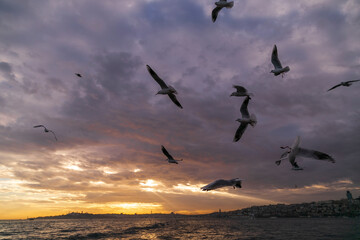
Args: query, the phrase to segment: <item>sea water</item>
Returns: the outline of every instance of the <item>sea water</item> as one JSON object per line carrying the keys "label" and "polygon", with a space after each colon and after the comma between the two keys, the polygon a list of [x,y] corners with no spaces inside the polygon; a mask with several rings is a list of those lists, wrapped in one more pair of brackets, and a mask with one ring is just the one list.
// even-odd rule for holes
{"label": "sea water", "polygon": [[328,239],[343,240],[353,240],[360,239],[360,218],[278,218],[272,219],[229,218],[172,216],[172,217],[151,218],[91,219],[70,219],[44,220],[36,219],[32,221],[26,220],[18,220],[0,221],[0,240],[11,239],[106,239],[110,240],[121,239],[236,239],[247,240],[268,239],[290,240],[303,239],[307,240],[316,239],[324,240]]}

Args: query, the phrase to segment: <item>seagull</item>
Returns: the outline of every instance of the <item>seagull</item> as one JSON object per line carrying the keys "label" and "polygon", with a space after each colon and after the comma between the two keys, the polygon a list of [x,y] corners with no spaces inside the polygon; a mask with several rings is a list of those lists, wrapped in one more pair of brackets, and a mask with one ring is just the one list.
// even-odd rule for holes
{"label": "seagull", "polygon": [[81,78],[83,76],[79,73],[75,73],[75,75]]}
{"label": "seagull", "polygon": [[216,190],[215,189],[224,187],[228,186],[232,186],[234,189],[237,188],[241,188],[242,186],[241,187],[242,180],[238,178],[234,178],[234,179],[227,180],[221,179],[215,181],[205,186],[204,186],[200,188],[204,191]]}
{"label": "seagull", "polygon": [[229,2],[226,1],[228,0],[220,0],[217,2],[215,2],[216,7],[213,9],[212,14],[212,21],[215,22],[217,18],[219,11],[224,7],[228,8],[232,8],[234,4],[234,2],[233,1]]}
{"label": "seagull", "polygon": [[52,130],[47,129],[44,125],[37,125],[33,127],[36,128],[43,127],[44,128],[44,132],[51,132],[53,134],[56,141],[58,140],[55,134]]}
{"label": "seagull", "polygon": [[244,87],[236,85],[233,85],[234,88],[236,88],[236,92],[233,92],[230,96],[230,97],[233,96],[241,97],[244,96],[253,96],[253,94],[248,92],[247,89],[244,88]]}
{"label": "seagull", "polygon": [[334,89],[340,86],[344,86],[348,87],[350,86],[355,82],[356,82],[360,81],[360,79],[358,80],[354,80],[343,82],[339,83],[341,84],[336,85],[328,90],[329,91]]}
{"label": "seagull", "polygon": [[241,106],[240,111],[242,115],[242,119],[237,119],[236,121],[240,122],[240,125],[237,130],[234,137],[233,141],[235,142],[239,141],[244,132],[248,125],[249,124],[253,127],[256,125],[257,121],[255,114],[251,114],[251,116],[250,116],[247,108],[249,101],[250,97],[248,95],[243,102]]}
{"label": "seagull", "polygon": [[161,148],[162,146],[162,150],[163,154],[169,159],[165,159],[170,163],[173,163],[178,164],[178,161],[183,161],[183,159],[174,159],[168,152],[162,144]]}
{"label": "seagull", "polygon": [[271,61],[274,66],[275,69],[270,71],[270,73],[274,73],[275,77],[276,76],[281,74],[283,78],[285,72],[291,71],[290,70],[289,66],[285,66],[287,67],[283,68],[280,61],[278,57],[277,47],[278,46],[274,45],[271,58]]}
{"label": "seagull", "polygon": [[313,158],[313,159],[329,161],[330,162],[335,163],[335,160],[329,155],[325,153],[319,151],[311,150],[299,147],[300,141],[300,136],[297,136],[297,137],[291,147],[288,146],[280,147],[282,149],[288,149],[287,151],[282,154],[279,160],[275,162],[277,164],[275,165],[280,165],[281,161],[287,159],[288,159],[293,167],[292,170],[303,170],[303,168],[299,167],[296,161],[295,162],[296,156],[300,156],[308,158]]}
{"label": "seagull", "polygon": [[165,82],[157,75],[149,65],[146,65],[147,69],[148,70],[150,74],[154,79],[161,87],[162,89],[155,95],[159,94],[163,94],[163,95],[167,94],[170,98],[178,107],[182,109],[183,108],[178,100],[174,94],[177,94],[177,92],[171,85],[167,86]]}

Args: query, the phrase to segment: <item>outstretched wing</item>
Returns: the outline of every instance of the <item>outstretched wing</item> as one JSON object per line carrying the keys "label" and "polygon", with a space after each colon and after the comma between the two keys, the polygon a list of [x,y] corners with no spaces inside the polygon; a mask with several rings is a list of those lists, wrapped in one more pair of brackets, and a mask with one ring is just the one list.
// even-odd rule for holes
{"label": "outstretched wing", "polygon": [[242,115],[243,119],[245,116],[246,118],[250,118],[250,116],[247,108],[250,98],[248,95],[244,100],[241,106],[240,111]]}
{"label": "outstretched wing", "polygon": [[162,89],[164,88],[168,88],[168,87],[165,83],[155,72],[149,65],[146,65],[148,71],[155,81],[160,85]]}
{"label": "outstretched wing", "polygon": [[162,151],[167,158],[169,159],[173,159],[173,158],[168,152],[162,144]]}
{"label": "outstretched wing", "polygon": [[236,132],[233,140],[235,142],[239,141],[246,129],[248,125],[247,123],[241,123]]}
{"label": "outstretched wing", "polygon": [[204,191],[214,190],[215,189],[227,186],[231,186],[231,184],[229,184],[229,182],[222,179],[218,179],[220,180],[217,180],[201,188]]}
{"label": "outstretched wing", "polygon": [[336,85],[329,89],[328,91],[332,90],[342,85],[343,84],[339,84],[337,85]]}
{"label": "outstretched wing", "polygon": [[214,8],[212,12],[212,21],[215,22],[217,18],[219,11],[223,8],[218,6]]}
{"label": "outstretched wing", "polygon": [[45,126],[43,125],[37,125],[32,127],[35,128],[44,127],[45,129]]}
{"label": "outstretched wing", "polygon": [[278,56],[277,46],[275,45],[274,45],[271,58],[271,61],[275,68],[275,69],[279,68],[283,68],[279,59]]}
{"label": "outstretched wing", "polygon": [[237,92],[244,93],[248,92],[247,91],[244,87],[236,85],[233,85],[234,88],[236,88]]}
{"label": "outstretched wing", "polygon": [[360,79],[358,80],[353,80],[347,81],[347,83],[351,83],[360,81]]}
{"label": "outstretched wing", "polygon": [[58,140],[55,134],[52,130],[47,130],[50,132],[54,135],[55,140],[58,141]]}
{"label": "outstretched wing", "polygon": [[329,155],[325,153],[319,151],[306,149],[302,148],[298,148],[298,152],[297,155],[304,157],[311,158],[319,160],[323,160],[328,161],[334,163],[335,163],[335,160]]}
{"label": "outstretched wing", "polygon": [[173,102],[180,108],[182,109],[183,108],[180,103],[177,99],[175,95],[173,93],[169,93],[168,95]]}

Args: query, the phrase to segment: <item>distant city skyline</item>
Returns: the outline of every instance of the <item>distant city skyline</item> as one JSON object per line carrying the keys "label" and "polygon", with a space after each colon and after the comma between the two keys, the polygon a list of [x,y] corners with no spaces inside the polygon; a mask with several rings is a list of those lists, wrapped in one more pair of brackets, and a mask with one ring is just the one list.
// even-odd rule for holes
{"label": "distant city skyline", "polygon": [[[360,83],[327,91],[341,82],[360,79],[360,2],[355,0],[305,0],[293,2],[282,0],[235,0],[233,8],[221,10],[213,23],[211,13],[215,6],[214,1],[167,0],[105,1],[87,0],[43,1],[0,0],[0,219],[13,219],[64,214],[71,212],[112,213],[179,213],[192,214],[234,210],[257,205],[284,203],[296,203],[344,198],[348,189],[356,199],[360,194],[360,108]],[[284,150],[279,147],[291,143],[297,136],[301,136],[301,147],[317,150],[329,154],[336,160],[335,164],[297,157],[303,171],[292,171],[289,163],[275,164]],[[232,142],[239,124],[235,120],[241,117],[240,107],[245,97],[229,97],[234,90],[233,85],[243,86],[252,94],[248,112],[256,114],[257,125],[245,131],[238,142]],[[176,106],[167,96],[155,95],[161,88],[148,73],[147,64],[167,83],[178,91],[177,98],[183,109]],[[229,187],[203,192],[200,188],[218,179],[229,179],[242,178],[242,189]],[[283,77],[272,74],[271,54],[275,43],[283,65],[291,68]],[[161,150],[162,145],[177,159],[184,159],[178,164],[169,164]],[[57,141],[52,136],[32,127],[41,124],[55,132]]]}

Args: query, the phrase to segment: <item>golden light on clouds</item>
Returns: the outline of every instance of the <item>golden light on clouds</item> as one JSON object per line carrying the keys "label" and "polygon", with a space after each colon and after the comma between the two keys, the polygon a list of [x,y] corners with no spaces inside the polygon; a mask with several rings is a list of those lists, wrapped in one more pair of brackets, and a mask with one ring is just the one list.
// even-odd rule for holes
{"label": "golden light on clouds", "polygon": [[[130,1],[123,7],[120,1],[67,1],[76,3],[76,9],[70,4],[31,1],[31,5],[9,0],[5,5],[2,21],[7,28],[0,37],[0,90],[0,218],[21,218],[62,214],[75,211],[95,213],[147,213],[152,209],[158,212],[204,213],[219,210],[233,210],[254,205],[344,198],[347,190],[351,190],[354,197],[359,196],[359,114],[355,106],[360,100],[356,84],[349,88],[339,88],[324,95],[327,89],[338,83],[339,79],[350,80],[359,75],[360,44],[354,34],[358,33],[358,1],[338,2],[304,0],[297,4],[276,0],[276,6],[284,6],[276,10],[264,7],[263,1],[246,1],[245,5],[228,11],[229,31],[225,34],[216,34],[209,30],[213,3],[203,0],[188,4],[156,0]],[[336,158],[336,164],[297,158],[304,171],[293,172],[288,161],[277,166],[273,163],[281,154],[280,146],[291,143],[296,135],[302,135],[302,147],[322,151]],[[239,143],[232,143],[242,99],[229,98],[233,84],[241,84],[258,96],[249,106],[251,113],[260,114],[258,126],[247,130]],[[263,79],[270,77],[271,55],[273,43],[277,43],[284,60],[293,66],[288,76],[292,79],[275,85]],[[145,68],[149,63],[156,72],[178,90],[184,109],[180,111],[168,97],[154,96],[159,87]],[[207,192],[201,191],[201,187],[217,179],[229,179],[234,177],[245,178],[241,189],[226,187]],[[268,23],[276,21],[281,17],[287,23],[278,34],[269,34]],[[185,159],[177,164],[168,164],[160,148],[163,144],[174,158]],[[57,141],[48,133],[32,127],[41,123],[56,133]],[[159,19],[169,19],[171,24],[162,24],[158,31],[152,31]],[[240,19],[249,20],[249,26],[240,29],[236,22]],[[198,24],[188,24],[189,16],[196,11]],[[267,18],[255,22],[250,20],[259,15],[259,8]],[[111,27],[114,22],[124,41],[118,41],[118,36]],[[50,24],[38,24],[49,18],[54,19]],[[73,21],[63,21],[64,11]],[[25,22],[28,31],[20,31]],[[229,63],[224,66],[215,63],[225,61]],[[75,76],[76,72],[82,73],[82,78]],[[322,28],[323,23],[334,27]],[[47,41],[33,41],[39,37]],[[80,29],[88,30],[74,35]],[[154,14],[146,14],[150,8]]]}
{"label": "golden light on clouds", "polygon": [[83,169],[76,165],[68,164],[70,165],[65,165],[64,168],[77,171],[83,171]]}

